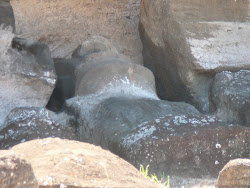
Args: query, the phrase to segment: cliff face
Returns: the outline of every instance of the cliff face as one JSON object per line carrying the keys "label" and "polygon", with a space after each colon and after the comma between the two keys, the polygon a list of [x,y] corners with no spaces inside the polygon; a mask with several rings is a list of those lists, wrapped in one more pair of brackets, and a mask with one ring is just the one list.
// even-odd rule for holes
{"label": "cliff face", "polygon": [[111,0],[73,0],[75,1],[61,0],[45,1],[41,0],[37,1],[29,0],[12,0],[11,4],[14,10],[16,25],[16,29],[18,36],[26,38],[34,39],[49,45],[53,57],[71,57],[72,51],[85,40],[94,35],[99,35],[109,39],[122,54],[130,57],[133,62],[140,64],[142,64],[142,58],[141,53],[142,47],[139,36],[138,29],[140,6],[140,0],[125,0],[121,1]]}

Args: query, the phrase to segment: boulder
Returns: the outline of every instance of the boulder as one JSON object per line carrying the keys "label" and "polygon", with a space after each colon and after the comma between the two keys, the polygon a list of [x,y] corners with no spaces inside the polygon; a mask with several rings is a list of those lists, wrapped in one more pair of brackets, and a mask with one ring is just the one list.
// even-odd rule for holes
{"label": "boulder", "polygon": [[14,29],[15,27],[15,22],[14,17],[13,10],[10,4],[9,0],[3,0],[1,1],[0,2],[0,25],[4,24],[7,25],[11,25]]}
{"label": "boulder", "polygon": [[[66,113],[75,117],[77,126],[77,135],[81,141],[89,142],[98,145],[100,145],[106,148],[109,144],[104,138],[122,138],[132,130],[136,129],[142,123],[146,121],[150,121],[166,114],[178,114],[182,113],[189,114],[199,114],[199,112],[192,106],[188,104],[163,101],[157,100],[149,97],[141,98],[140,93],[136,97],[136,95],[121,94],[114,96],[108,94],[92,95],[79,97],[75,97],[66,101],[65,109]],[[108,147],[111,151],[115,148]],[[114,139],[112,142],[116,142]]]}
{"label": "boulder", "polygon": [[250,127],[249,116],[250,107],[249,103],[250,99],[250,71],[246,70],[242,70],[238,72],[234,72],[224,71],[217,74],[214,78],[210,86],[210,95],[211,109],[212,111],[216,110],[216,113],[219,118],[230,123],[236,123],[245,125]]}
{"label": "boulder", "polygon": [[30,163],[33,169],[35,176],[38,181],[39,187],[44,187],[48,188],[57,187],[99,187],[142,187],[140,188],[149,187],[157,187],[157,185],[152,182],[141,174],[131,165],[127,162],[121,159],[110,152],[104,150],[99,147],[85,143],[75,142],[77,141],[62,140],[58,138],[49,138],[45,139],[35,140],[20,144],[12,148],[11,150],[19,154],[23,154],[22,157]]}
{"label": "boulder", "polygon": [[13,8],[14,12],[18,36],[41,41],[49,46],[53,57],[70,58],[73,52],[82,42],[87,40],[93,36],[102,36],[110,40],[122,54],[130,58],[132,62],[142,64],[142,54],[141,56],[142,47],[139,35],[138,29],[140,6],[140,0],[129,0],[119,1],[113,0],[105,1],[79,0],[69,1],[65,0],[59,1],[42,1],[24,0],[11,0],[11,4]]}
{"label": "boulder", "polygon": [[171,102],[149,99],[135,98],[122,96],[112,97],[101,99],[94,96],[87,96],[85,97],[77,97],[66,101],[66,112],[76,117],[77,131],[78,136],[81,141],[93,143],[107,149],[125,159],[138,168],[139,168],[141,163],[145,166],[150,165],[151,172],[160,175],[164,174],[177,176],[199,178],[210,177],[214,178],[228,161],[236,157],[249,157],[250,149],[250,144],[249,140],[250,132],[250,128],[234,125],[226,124],[218,119],[214,116],[202,115],[192,106],[188,104],[177,102]]}
{"label": "boulder", "polygon": [[[76,140],[77,139],[73,128],[69,126],[69,122],[63,124],[59,119],[61,118],[56,118],[57,115],[43,108],[27,107],[14,108],[7,117],[5,121],[2,129],[0,129],[0,149],[7,149],[12,147],[17,144],[40,138],[55,137],[60,137],[60,138]],[[66,115],[64,115],[64,119],[68,119]]]}
{"label": "boulder", "polygon": [[213,116],[199,115],[181,115],[167,115],[149,122],[145,122],[129,132],[121,138],[119,138],[119,131],[116,133],[118,136],[108,136],[104,139],[115,141],[113,140],[119,140],[118,142],[114,142],[113,148],[116,148],[115,153],[131,163],[137,167],[141,164],[145,165],[150,164],[151,172],[161,175],[163,173],[169,175],[174,175],[183,177],[204,178],[212,177],[213,178],[217,177],[219,172],[228,161],[235,158],[240,158],[249,157],[250,149],[250,142],[249,138],[250,134],[250,129],[242,126],[225,124],[221,122]]}
{"label": "boulder", "polygon": [[243,69],[250,69],[250,39],[249,34],[250,30],[249,19],[250,7],[250,2],[246,0],[242,1],[229,0],[215,1],[209,3],[205,0],[158,0],[154,1],[150,0],[141,0],[141,6],[140,27],[139,27],[141,39],[143,44],[143,54],[145,66],[152,70],[156,78],[156,87],[160,98],[177,101],[184,101],[195,105],[200,111],[207,112],[209,108],[208,89],[212,77],[217,73],[223,71],[237,71]]}
{"label": "boulder", "polygon": [[218,188],[241,188],[245,188],[250,187],[250,159],[234,159],[236,160],[232,160],[228,163],[225,166],[220,172],[218,179]]}
{"label": "boulder", "polygon": [[1,150],[0,153],[0,184],[2,188],[38,188],[38,183],[34,175],[34,173],[30,163],[23,159],[18,155],[13,152],[14,151]]}
{"label": "boulder", "polygon": [[53,60],[51,59],[49,50],[47,46],[38,42],[34,41],[17,38],[14,38],[14,34],[12,33],[11,28],[0,28],[0,65],[1,63],[0,72],[0,128],[4,120],[7,115],[13,108],[18,107],[24,106],[45,107],[51,95],[55,85],[56,81],[56,77],[53,62]]}

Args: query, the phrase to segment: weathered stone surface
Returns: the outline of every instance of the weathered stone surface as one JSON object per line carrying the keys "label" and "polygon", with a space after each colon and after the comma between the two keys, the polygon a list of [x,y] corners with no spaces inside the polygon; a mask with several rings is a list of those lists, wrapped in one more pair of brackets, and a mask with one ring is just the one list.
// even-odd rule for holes
{"label": "weathered stone surface", "polygon": [[231,160],[221,171],[218,178],[218,188],[246,188],[250,187],[250,159],[234,159],[236,160]]}
{"label": "weathered stone surface", "polygon": [[150,93],[156,98],[158,98],[155,91],[155,81],[152,72],[148,69],[140,65],[129,63],[119,58],[110,57],[105,59],[87,62],[78,68],[77,72],[76,89],[76,94],[82,96],[80,95],[96,94],[105,93],[109,92],[114,94],[117,93],[129,93],[133,88]]}
{"label": "weathered stone surface", "polygon": [[14,151],[1,150],[0,153],[0,184],[2,188],[38,188],[38,183],[35,177],[32,169],[30,164],[27,161],[23,159],[18,155],[13,152]]}
{"label": "weathered stone surface", "polygon": [[250,69],[250,36],[249,38],[250,26],[249,22],[250,2],[247,0],[238,1],[232,0],[214,1],[209,3],[205,0],[159,0],[155,1],[147,0],[142,0],[141,5],[140,30],[140,34],[143,44],[143,48],[144,64],[155,73],[158,93],[161,98],[188,102],[193,104],[202,111],[208,111],[209,107],[208,96],[208,86],[211,80],[210,78],[216,73],[225,70],[237,71],[243,69]]}
{"label": "weathered stone surface", "polygon": [[4,24],[7,25],[11,25],[14,29],[15,27],[15,21],[14,19],[13,10],[10,4],[9,0],[1,0],[0,3],[0,25]]}
{"label": "weathered stone surface", "polygon": [[121,53],[130,58],[132,62],[142,64],[142,57],[141,53],[142,47],[139,35],[138,28],[140,5],[140,0],[125,0],[121,1],[111,0],[106,1],[78,0],[71,1],[65,0],[57,1],[53,1],[11,0],[15,17],[17,34],[22,37],[40,41],[49,45],[53,57],[70,57],[74,49],[81,44],[81,42],[86,40],[92,36],[103,36],[110,39],[111,41]]}
{"label": "weathered stone surface", "polygon": [[[182,113],[191,114],[200,114],[193,106],[185,103],[179,103],[156,100],[151,98],[142,98],[137,96],[121,95],[116,96],[104,95],[101,94],[100,96],[92,95],[84,97],[77,97],[70,99],[66,101],[66,109],[65,109],[67,113],[76,117],[77,124],[77,134],[81,141],[89,142],[106,147],[108,146],[104,138],[112,137],[116,137],[117,133],[119,138],[126,136],[126,134],[132,130],[136,129],[142,123],[146,121],[150,121],[159,117],[166,114],[178,114]],[[112,150],[114,148],[108,148]]]}
{"label": "weathered stone surface", "polygon": [[210,92],[211,110],[216,110],[217,116],[221,119],[230,123],[238,123],[243,124],[250,127],[249,115],[250,107],[249,103],[250,101],[250,71],[242,70],[238,72],[231,72],[225,71],[217,74],[214,78],[211,84],[210,88]]}
{"label": "weathered stone surface", "polygon": [[56,77],[54,69],[53,60],[51,59],[49,50],[47,46],[37,42],[23,39],[15,38],[9,27],[4,29],[0,28],[0,65],[1,63],[0,72],[0,128],[4,120],[7,115],[13,108],[22,106],[26,106],[45,107],[50,97],[55,85]]}
{"label": "weathered stone surface", "polygon": [[143,188],[148,187],[157,187],[157,186],[141,174],[131,165],[108,151],[103,150],[99,147],[89,144],[66,140],[47,138],[48,139],[36,140],[20,144],[12,148],[11,150],[17,153],[22,154],[24,159],[31,163],[34,173],[40,187],[45,187],[49,188],[56,187],[96,187],[139,187]]}
{"label": "weathered stone surface", "polygon": [[[41,138],[54,137],[58,137],[66,139],[71,139],[76,140],[76,136],[73,128],[69,126],[70,124],[68,121],[67,124],[60,121],[59,118],[56,118],[54,113],[47,110],[43,108],[28,107],[24,108],[17,108],[13,109],[7,117],[3,126],[0,130],[0,149],[7,149],[21,143],[32,140]],[[66,113],[63,119],[67,119]],[[55,122],[54,120],[55,118],[58,122]],[[62,125],[58,123],[64,124]]]}
{"label": "weathered stone surface", "polygon": [[[145,165],[150,164],[151,171],[160,175],[163,171],[166,174],[187,177],[203,178],[204,177],[217,177],[219,172],[227,162],[234,158],[249,157],[250,151],[250,142],[249,138],[250,134],[250,129],[242,126],[228,125],[218,121],[213,117],[202,115],[166,115],[168,116],[158,118],[153,121],[143,123],[135,129],[130,132],[112,147],[118,146],[115,153],[138,167],[141,164]],[[109,140],[116,140],[114,138],[105,137]]]}

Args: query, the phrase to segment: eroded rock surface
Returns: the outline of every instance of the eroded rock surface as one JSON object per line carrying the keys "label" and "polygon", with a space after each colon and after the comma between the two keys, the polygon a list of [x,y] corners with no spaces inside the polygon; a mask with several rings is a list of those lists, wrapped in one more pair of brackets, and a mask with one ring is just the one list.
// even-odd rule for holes
{"label": "eroded rock surface", "polygon": [[83,42],[93,36],[102,36],[109,39],[115,45],[119,52],[130,58],[132,62],[142,64],[142,54],[141,56],[142,47],[139,35],[138,28],[140,5],[140,0],[125,0],[121,1],[111,0],[106,1],[96,0],[98,1],[87,0],[83,1],[79,0],[70,1],[66,0],[57,1],[48,1],[18,0],[20,1],[11,0],[11,4],[13,7],[15,17],[17,34],[21,37],[37,40],[49,45],[53,57],[70,57],[75,48]]}
{"label": "eroded rock surface", "polygon": [[239,187],[246,188],[250,186],[250,160],[248,159],[234,159],[236,160],[232,160],[228,163],[225,166],[221,171],[218,178],[218,188]]}
{"label": "eroded rock surface", "polygon": [[250,29],[249,19],[250,6],[250,2],[246,0],[239,1],[231,0],[216,1],[209,3],[205,0],[168,0],[170,1],[160,0],[155,1],[147,0],[142,0],[141,5],[140,30],[140,34],[143,45],[143,50],[144,64],[153,71],[156,77],[157,89],[159,96],[164,99],[179,101],[184,101],[192,104],[202,111],[208,111],[209,107],[208,96],[208,87],[211,80],[215,73],[227,70],[236,71],[243,69],[250,69],[250,39],[249,35]]}
{"label": "eroded rock surface", "polygon": [[26,106],[45,107],[51,95],[55,85],[56,81],[56,77],[54,69],[53,61],[51,58],[49,50],[47,46],[37,42],[18,38],[14,38],[14,34],[12,33],[11,28],[0,28],[0,61],[1,65],[0,70],[0,128],[4,120],[7,115],[13,108],[17,107]]}
{"label": "eroded rock surface", "polygon": [[239,123],[250,127],[249,115],[250,107],[249,103],[250,101],[250,71],[246,70],[242,70],[238,72],[231,72],[225,71],[217,74],[214,78],[211,84],[210,89],[210,96],[211,106],[212,110],[216,110],[217,116],[221,119],[230,123]]}
{"label": "eroded rock surface", "polygon": [[0,3],[0,25],[4,24],[7,25],[11,25],[14,29],[15,27],[15,22],[14,17],[13,10],[10,4],[9,0],[1,0]]}
{"label": "eroded rock surface", "polygon": [[38,188],[38,183],[34,175],[33,170],[31,166],[27,161],[23,159],[18,155],[11,151],[4,150],[0,150],[0,184],[2,188]]}
{"label": "eroded rock surface", "polygon": [[[23,107],[21,108],[17,108],[13,109],[7,117],[2,128],[0,131],[0,149],[8,149],[20,143],[26,142],[31,140],[50,137],[59,137],[64,139],[77,140],[73,127],[70,127],[70,122],[63,123],[56,117],[59,116],[43,108],[27,107]],[[66,113],[63,117],[64,120],[67,119]],[[61,123],[64,125],[59,124]]]}
{"label": "eroded rock surface", "polygon": [[141,174],[131,165],[127,162],[121,159],[110,152],[104,150],[99,147],[85,143],[75,142],[77,141],[62,140],[58,138],[48,138],[46,139],[36,140],[17,145],[10,150],[19,154],[23,154],[22,157],[30,163],[33,169],[35,176],[38,181],[39,187],[45,187],[49,188],[56,187],[111,187],[139,187],[143,188],[148,187],[157,187],[157,185],[152,182]]}

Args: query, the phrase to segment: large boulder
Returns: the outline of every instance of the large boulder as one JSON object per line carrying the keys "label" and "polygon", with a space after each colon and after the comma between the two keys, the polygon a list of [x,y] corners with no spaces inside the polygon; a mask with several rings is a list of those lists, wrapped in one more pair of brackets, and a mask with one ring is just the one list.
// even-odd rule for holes
{"label": "large boulder", "polygon": [[226,70],[237,71],[243,69],[250,69],[250,36],[249,38],[250,27],[249,22],[250,2],[246,0],[240,1],[231,0],[215,1],[209,3],[205,0],[154,0],[141,0],[140,34],[143,45],[143,50],[144,64],[154,72],[156,79],[158,95],[163,99],[183,101],[188,102],[196,106],[200,111],[208,111],[209,107],[208,94],[208,86],[214,74]]}
{"label": "large boulder", "polygon": [[[59,137],[65,139],[77,140],[74,130],[74,128],[69,126],[70,122],[65,123],[61,122],[59,116],[43,108],[27,107],[19,107],[21,108],[16,108],[12,110],[8,116],[7,116],[3,126],[0,130],[0,149],[8,149],[20,143],[26,142],[31,140],[50,137]],[[65,120],[69,119],[65,113],[64,118]]]}
{"label": "large boulder", "polygon": [[51,95],[55,85],[56,81],[56,77],[53,62],[51,58],[49,50],[47,46],[38,42],[34,41],[17,38],[14,38],[14,34],[12,33],[11,28],[0,28],[0,65],[1,63],[0,72],[0,128],[4,120],[7,115],[13,108],[17,107],[26,106],[45,107]]}
{"label": "large boulder", "polygon": [[210,96],[211,105],[210,107],[212,111],[216,110],[216,113],[219,118],[230,123],[237,123],[245,125],[250,127],[249,115],[250,109],[250,104],[249,106],[250,98],[250,71],[242,70],[238,72],[234,72],[224,71],[217,74],[214,78],[210,86]]}
{"label": "large boulder", "polygon": [[12,151],[2,150],[0,152],[0,184],[2,188],[38,188],[38,183],[34,175],[34,173],[30,163],[20,157],[21,156],[16,154]]}
{"label": "large boulder", "polygon": [[95,35],[98,36],[103,36],[110,39],[111,41],[121,53],[130,58],[132,62],[142,64],[142,54],[141,56],[142,47],[139,35],[138,28],[140,7],[140,0],[127,0],[119,1],[113,0],[105,1],[81,0],[67,1],[69,0],[53,1],[11,0],[11,4],[13,8],[15,17],[17,34],[21,37],[37,40],[49,45],[53,57],[70,57],[75,48],[79,46],[81,42],[86,40]]}
{"label": "large boulder", "polygon": [[220,172],[218,179],[218,188],[242,188],[246,188],[250,187],[250,159],[234,159],[236,160],[232,160],[228,163],[225,166]]}
{"label": "large boulder", "polygon": [[226,124],[220,121],[214,116],[201,115],[194,107],[188,104],[175,102],[171,102],[149,99],[136,98],[121,96],[105,98],[100,99],[95,96],[88,96],[84,97],[77,97],[66,101],[66,112],[76,117],[77,133],[80,140],[100,145],[123,158],[139,168],[140,164],[146,165],[150,164],[150,171],[159,175],[164,174],[198,178],[209,177],[216,177],[224,165],[230,160],[236,157],[248,157],[250,151],[249,144],[250,128]]}
{"label": "large boulder", "polygon": [[12,148],[11,150],[18,154],[22,154],[22,157],[31,164],[35,175],[38,181],[39,187],[44,187],[48,188],[57,187],[112,187],[139,187],[143,188],[148,187],[157,187],[157,185],[152,182],[141,174],[132,165],[116,156],[110,152],[104,150],[99,147],[85,143],[75,142],[77,141],[62,140],[58,138],[48,138],[44,139],[36,140],[20,144]]}
{"label": "large boulder", "polygon": [[[140,93],[130,95],[121,93],[121,94],[114,96],[110,94],[91,95],[79,97],[75,97],[66,101],[65,111],[69,114],[76,117],[77,135],[81,141],[89,142],[94,144],[101,145],[106,148],[108,144],[104,138],[115,137],[122,138],[132,130],[136,129],[142,123],[146,121],[151,121],[161,116],[168,114],[199,114],[199,112],[191,105],[184,103],[179,103],[156,100],[156,99],[148,97],[142,98]],[[114,150],[111,147],[107,149]],[[112,142],[116,142],[114,139]]]}

